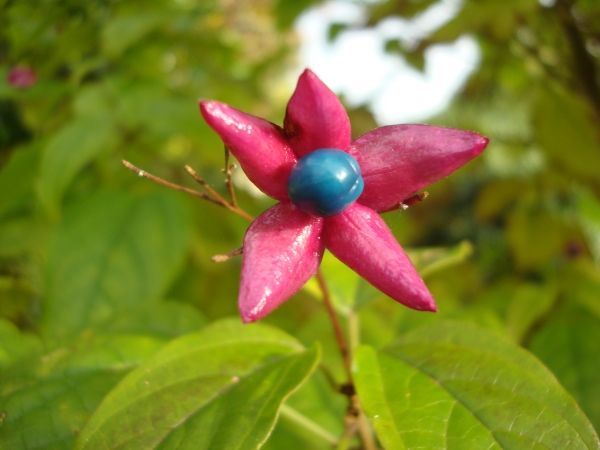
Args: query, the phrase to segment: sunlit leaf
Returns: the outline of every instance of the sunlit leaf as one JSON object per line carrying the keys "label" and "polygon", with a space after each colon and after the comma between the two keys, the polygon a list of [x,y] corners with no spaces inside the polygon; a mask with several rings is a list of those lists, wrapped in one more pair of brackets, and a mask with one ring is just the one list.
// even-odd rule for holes
{"label": "sunlit leaf", "polygon": [[156,448],[201,449],[255,449],[260,447],[272,430],[281,404],[312,372],[319,357],[318,347],[306,350],[295,340],[279,330],[262,325],[242,325],[238,318],[215,323],[201,331],[175,340],[123,380],[105,399],[78,438],[76,449],[152,449]]}
{"label": "sunlit leaf", "polygon": [[361,401],[383,446],[390,449],[448,449],[520,449],[524,448],[571,449],[596,449],[600,443],[591,425],[572,399],[547,369],[528,353],[498,336],[468,323],[446,322],[423,327],[411,332],[378,352],[366,345],[357,350],[354,372],[356,385]]}
{"label": "sunlit leaf", "polygon": [[106,393],[129,371],[154,352],[162,345],[162,341],[150,337],[130,335],[84,336],[72,345],[55,349],[47,353],[21,361],[0,373],[0,409],[2,416],[0,423],[0,442],[2,448],[19,450],[40,449],[71,449],[77,435]]}

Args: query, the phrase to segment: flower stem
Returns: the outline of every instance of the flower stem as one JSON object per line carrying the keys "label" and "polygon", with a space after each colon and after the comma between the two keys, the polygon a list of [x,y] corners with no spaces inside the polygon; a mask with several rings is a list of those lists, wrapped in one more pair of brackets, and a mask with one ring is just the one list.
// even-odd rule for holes
{"label": "flower stem", "polygon": [[319,269],[316,274],[316,278],[323,295],[323,299],[328,313],[330,317],[333,326],[334,332],[341,354],[349,383],[352,383],[351,358],[341,325],[338,318],[333,305],[332,300],[321,269]]}
{"label": "flower stem", "polygon": [[323,299],[328,313],[330,317],[344,364],[348,379],[347,383],[341,387],[340,391],[348,396],[349,402],[348,408],[345,417],[345,431],[336,449],[342,450],[347,449],[353,434],[358,433],[361,441],[365,450],[376,450],[377,448],[367,418],[362,410],[358,397],[355,392],[351,367],[351,355],[338,318],[334,308],[332,300],[321,269],[319,269],[316,274],[316,278],[323,295]]}

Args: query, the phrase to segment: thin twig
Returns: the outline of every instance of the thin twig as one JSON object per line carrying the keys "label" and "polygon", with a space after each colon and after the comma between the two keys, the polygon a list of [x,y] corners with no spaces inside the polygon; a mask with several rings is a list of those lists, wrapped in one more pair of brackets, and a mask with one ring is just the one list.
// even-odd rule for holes
{"label": "thin twig", "polygon": [[243,252],[243,247],[242,247],[226,254],[215,255],[211,257],[211,260],[218,263],[227,261],[232,258],[241,255]]}
{"label": "thin twig", "polygon": [[125,160],[122,160],[122,164],[128,169],[136,173],[138,176],[147,178],[157,183],[168,187],[177,190],[184,192],[220,205],[221,204],[219,201],[212,198],[205,193],[196,191],[167,181],[151,174],[137,167]]}
{"label": "thin twig", "polygon": [[225,182],[227,186],[230,196],[232,206],[237,208],[238,207],[234,189],[232,181],[232,173],[235,168],[235,164],[229,164],[230,153],[229,149],[225,144],[224,148],[225,152],[225,169],[223,169],[227,177]]}
{"label": "thin twig", "polygon": [[185,168],[188,173],[204,188],[208,191],[208,193],[212,196],[217,200],[219,204],[240,216],[250,221],[255,219],[243,210],[238,207],[232,205],[228,202],[219,194],[204,180],[188,165],[186,165]]}

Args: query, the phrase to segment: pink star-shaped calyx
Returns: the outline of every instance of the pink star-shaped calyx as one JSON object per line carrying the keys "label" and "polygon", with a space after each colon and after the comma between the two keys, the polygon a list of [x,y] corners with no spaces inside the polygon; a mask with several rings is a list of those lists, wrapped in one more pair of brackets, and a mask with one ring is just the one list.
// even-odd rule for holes
{"label": "pink star-shaped calyx", "polygon": [[[472,132],[422,125],[397,125],[378,128],[351,142],[349,118],[337,97],[312,71],[306,70],[300,77],[295,91],[288,104],[283,128],[215,101],[200,101],[200,108],[204,119],[220,136],[237,160],[248,177],[259,189],[279,202],[259,216],[250,226],[244,238],[239,307],[243,322],[253,322],[266,316],[299,290],[318,270],[325,248],[374,286],[393,299],[413,309],[437,311],[434,300],[415,268],[378,213],[392,209],[419,190],[445,177],[481,153],[489,139]],[[310,215],[297,208],[289,198],[286,185],[291,172],[298,159],[316,150],[330,148],[342,150],[357,160],[364,183],[364,190],[358,199],[346,210],[336,216],[322,217]]]}

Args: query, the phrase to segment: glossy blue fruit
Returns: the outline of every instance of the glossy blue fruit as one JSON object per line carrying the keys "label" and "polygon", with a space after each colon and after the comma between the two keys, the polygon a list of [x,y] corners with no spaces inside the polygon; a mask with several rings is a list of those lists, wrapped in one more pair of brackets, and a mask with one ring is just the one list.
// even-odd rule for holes
{"label": "glossy blue fruit", "polygon": [[340,214],[346,209],[359,197],[363,190],[364,184],[357,161],[350,155],[338,149],[318,149],[301,158],[294,167],[288,180],[287,187],[288,194],[292,202],[301,210],[314,216],[334,216]]}

